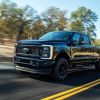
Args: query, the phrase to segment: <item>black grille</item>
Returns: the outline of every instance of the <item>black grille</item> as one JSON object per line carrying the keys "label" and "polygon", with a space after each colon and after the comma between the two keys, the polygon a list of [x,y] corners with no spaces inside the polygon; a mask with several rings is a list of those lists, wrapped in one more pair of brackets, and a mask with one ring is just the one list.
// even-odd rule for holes
{"label": "black grille", "polygon": [[39,56],[40,50],[40,48],[38,47],[33,47],[35,46],[30,47],[29,45],[29,47],[23,46],[17,46],[16,49],[16,54],[25,55],[38,56]]}

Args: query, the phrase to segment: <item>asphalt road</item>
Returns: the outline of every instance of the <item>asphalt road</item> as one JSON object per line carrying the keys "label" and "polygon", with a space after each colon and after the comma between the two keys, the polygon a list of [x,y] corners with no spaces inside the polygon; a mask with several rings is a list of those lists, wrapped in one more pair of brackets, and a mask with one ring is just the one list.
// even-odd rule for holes
{"label": "asphalt road", "polygon": [[[16,71],[12,65],[8,64],[0,64],[0,100],[40,100],[49,96],[51,96],[58,93],[72,89],[76,87],[80,86],[98,79],[100,79],[100,73],[96,72],[93,70],[84,71],[72,73],[73,74],[69,74],[66,80],[61,82],[53,80],[50,76],[46,76],[42,75],[41,76],[37,75],[27,74],[22,74]],[[100,100],[100,84],[97,85],[87,90],[76,94],[66,99],[67,100]],[[75,92],[78,90],[74,91]],[[53,98],[52,100],[54,100]]]}

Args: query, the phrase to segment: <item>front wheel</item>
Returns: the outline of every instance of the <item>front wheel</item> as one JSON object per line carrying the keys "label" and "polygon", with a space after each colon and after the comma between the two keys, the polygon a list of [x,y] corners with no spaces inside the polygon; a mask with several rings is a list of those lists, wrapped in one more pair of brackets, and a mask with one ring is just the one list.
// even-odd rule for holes
{"label": "front wheel", "polygon": [[58,60],[57,58],[54,68],[53,75],[55,79],[59,80],[63,80],[67,77],[68,73],[68,61],[64,58],[59,58]]}
{"label": "front wheel", "polygon": [[96,62],[95,67],[96,71],[100,72],[100,60]]}

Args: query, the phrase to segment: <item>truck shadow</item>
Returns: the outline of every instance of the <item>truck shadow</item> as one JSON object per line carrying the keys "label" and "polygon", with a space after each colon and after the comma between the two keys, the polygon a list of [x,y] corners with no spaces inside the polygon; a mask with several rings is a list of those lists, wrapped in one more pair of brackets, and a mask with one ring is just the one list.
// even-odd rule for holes
{"label": "truck shadow", "polygon": [[46,82],[50,83],[59,84],[73,86],[77,86],[88,83],[89,82],[93,81],[97,79],[100,79],[100,73],[95,71],[96,70],[88,70],[84,71],[75,72],[68,74],[67,78],[63,81],[59,81],[54,79],[50,76],[42,75],[30,75],[30,77],[37,80]]}
{"label": "truck shadow", "polygon": [[[0,69],[0,76],[5,74],[6,76],[7,74],[10,75],[8,74],[15,76],[13,75],[17,76],[14,78],[18,78],[22,77],[23,78],[28,77],[33,80],[36,80],[42,82],[46,82],[48,85],[48,83],[57,84],[65,85],[72,86],[79,86],[95,80],[98,79],[100,79],[100,73],[95,71],[96,70],[89,70],[83,71],[75,72],[68,74],[67,78],[63,81],[59,81],[54,79],[49,75],[39,75],[35,74],[23,73],[25,72],[21,73],[19,72],[14,69]],[[100,85],[99,87],[96,88],[100,89]]]}
{"label": "truck shadow", "polygon": [[[45,87],[45,86],[49,88],[54,87],[58,86],[57,87],[59,88],[59,86],[63,86],[64,84],[65,88],[68,86],[74,86],[74,87],[82,85],[100,78],[100,73],[96,72],[94,71],[96,70],[90,70],[78,72],[76,72],[69,74],[66,80],[62,81],[58,81],[53,79],[49,76],[39,75],[35,75],[23,73],[21,74],[15,70],[9,69],[2,69],[4,70],[0,70],[0,74],[1,78],[0,78],[1,80],[5,80],[4,83],[0,84],[0,94],[3,95],[8,95],[14,93],[16,94],[16,91],[19,92],[26,89],[27,90],[31,90],[33,87],[33,90],[36,89],[41,86]],[[94,93],[94,95],[90,96],[93,97],[100,97],[100,93],[99,93],[95,91],[95,93],[93,91],[95,90],[93,90],[90,92],[88,93]],[[80,99],[82,97],[87,99],[89,96],[86,94],[82,95],[80,95]],[[92,88],[99,90],[100,90],[100,85],[99,85],[95,87]],[[28,81],[27,79],[28,77]],[[29,81],[30,79],[30,83]],[[88,94],[90,95],[92,94]]]}

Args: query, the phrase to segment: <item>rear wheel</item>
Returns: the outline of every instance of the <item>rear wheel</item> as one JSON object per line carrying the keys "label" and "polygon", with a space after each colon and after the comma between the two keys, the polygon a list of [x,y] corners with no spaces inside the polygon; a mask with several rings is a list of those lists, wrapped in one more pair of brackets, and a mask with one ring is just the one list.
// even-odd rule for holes
{"label": "rear wheel", "polygon": [[100,60],[96,62],[95,67],[96,71],[100,72]]}
{"label": "rear wheel", "polygon": [[63,80],[67,77],[68,73],[68,61],[64,58],[59,58],[58,60],[57,58],[54,68],[53,75],[55,79],[59,80]]}

